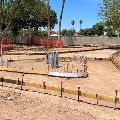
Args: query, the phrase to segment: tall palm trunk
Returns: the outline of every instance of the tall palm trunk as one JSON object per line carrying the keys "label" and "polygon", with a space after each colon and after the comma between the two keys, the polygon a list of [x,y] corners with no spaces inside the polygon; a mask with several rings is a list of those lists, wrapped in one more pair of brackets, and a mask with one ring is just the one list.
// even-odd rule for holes
{"label": "tall palm trunk", "polygon": [[50,39],[50,12],[49,14],[50,11],[49,0],[48,1],[47,5],[48,17],[48,26],[47,30],[48,36],[48,46],[50,47],[51,46]]}
{"label": "tall palm trunk", "polygon": [[58,36],[58,40],[60,40],[60,38],[61,26],[62,16],[64,8],[65,0],[63,0],[61,13],[60,15],[59,26]]}

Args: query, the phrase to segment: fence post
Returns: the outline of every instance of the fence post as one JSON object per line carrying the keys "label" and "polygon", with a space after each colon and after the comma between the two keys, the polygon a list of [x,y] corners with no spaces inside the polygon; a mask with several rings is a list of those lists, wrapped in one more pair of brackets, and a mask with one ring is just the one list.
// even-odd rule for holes
{"label": "fence post", "polygon": [[48,72],[49,70],[49,64],[48,66]]}
{"label": "fence post", "polygon": [[22,77],[21,86],[21,91],[22,89],[23,83],[24,73],[22,73]]}
{"label": "fence post", "polygon": [[62,84],[63,84],[61,80],[61,99],[62,97]]}
{"label": "fence post", "polygon": [[23,79],[22,77],[21,86],[21,91],[22,89],[23,83]]}
{"label": "fence post", "polygon": [[4,78],[2,77],[1,76],[2,87],[3,87]]}
{"label": "fence post", "polygon": [[77,68],[77,72],[78,74],[78,70]]}
{"label": "fence post", "polygon": [[97,97],[98,99],[98,94],[96,94],[97,104],[98,106],[98,100]]}
{"label": "fence post", "polygon": [[46,87],[45,82],[43,82],[44,92],[45,94],[45,91]]}
{"label": "fence post", "polygon": [[115,102],[114,111],[116,108],[117,96],[118,91],[116,89],[115,92]]}
{"label": "fence post", "polygon": [[78,103],[80,100],[80,96],[79,98],[80,94],[80,87],[78,85]]}
{"label": "fence post", "polygon": [[20,78],[18,76],[17,80],[18,78],[18,83],[17,84],[19,89],[19,80]]}

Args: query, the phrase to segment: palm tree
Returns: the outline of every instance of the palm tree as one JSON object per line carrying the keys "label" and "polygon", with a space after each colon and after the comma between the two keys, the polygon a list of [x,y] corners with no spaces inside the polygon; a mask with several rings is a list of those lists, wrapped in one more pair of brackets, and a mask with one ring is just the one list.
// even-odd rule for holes
{"label": "palm tree", "polygon": [[50,43],[49,39],[50,41],[50,17],[49,10],[50,12],[49,0],[48,0],[47,5],[48,18],[48,30],[47,28],[48,36],[48,40]]}
{"label": "palm tree", "polygon": [[62,16],[64,8],[65,0],[63,0],[61,13],[60,15],[59,26],[58,36],[58,40],[60,40],[60,38],[61,26]]}
{"label": "palm tree", "polygon": [[74,26],[75,22],[76,21],[72,20],[71,23],[73,27],[73,31],[74,30]]}
{"label": "palm tree", "polygon": [[84,22],[81,20],[79,21],[80,25],[80,32],[81,30],[81,24]]}

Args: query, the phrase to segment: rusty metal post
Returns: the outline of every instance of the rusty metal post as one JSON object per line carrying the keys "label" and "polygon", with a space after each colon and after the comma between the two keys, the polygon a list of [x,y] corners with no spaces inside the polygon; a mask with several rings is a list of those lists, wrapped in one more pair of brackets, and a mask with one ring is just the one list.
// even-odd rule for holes
{"label": "rusty metal post", "polygon": [[45,91],[46,87],[45,82],[43,82],[44,92],[45,94]]}
{"label": "rusty metal post", "polygon": [[18,84],[17,82],[18,85],[18,89],[19,87],[19,80],[20,78],[18,76],[17,80],[18,78]]}
{"label": "rusty metal post", "polygon": [[98,100],[97,97],[98,99],[98,94],[96,94],[97,104],[98,106]]}
{"label": "rusty metal post", "polygon": [[62,85],[63,83],[61,81],[61,99],[62,97]]}
{"label": "rusty metal post", "polygon": [[4,78],[2,77],[1,76],[2,87],[3,87]]}
{"label": "rusty metal post", "polygon": [[80,87],[78,85],[78,103],[80,100]]}
{"label": "rusty metal post", "polygon": [[114,111],[116,108],[117,96],[118,91],[116,89],[115,92],[115,100]]}
{"label": "rusty metal post", "polygon": [[21,86],[21,90],[23,90],[22,85],[23,87],[23,79],[22,77]]}
{"label": "rusty metal post", "polygon": [[49,70],[49,64],[48,66],[48,72]]}

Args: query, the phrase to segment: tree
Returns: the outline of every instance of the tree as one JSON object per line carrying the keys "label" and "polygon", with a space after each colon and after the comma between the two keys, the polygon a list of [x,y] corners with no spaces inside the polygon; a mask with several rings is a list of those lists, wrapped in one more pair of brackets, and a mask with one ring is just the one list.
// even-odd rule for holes
{"label": "tree", "polygon": [[61,32],[62,36],[67,36],[67,29],[63,29]]}
{"label": "tree", "polygon": [[105,22],[109,23],[111,26],[114,26],[112,27],[116,29],[120,27],[120,0],[103,0],[103,4],[101,4],[103,5],[99,4],[100,8],[100,11],[99,9],[98,15],[100,18],[101,19]]}
{"label": "tree", "polygon": [[74,30],[74,26],[75,22],[76,21],[72,20],[71,23],[73,27],[73,31]]}
{"label": "tree", "polygon": [[104,23],[103,22],[99,22],[97,23],[94,25],[93,25],[92,29],[93,33],[98,35],[99,36],[103,35],[104,27]]}
{"label": "tree", "polygon": [[117,30],[119,37],[120,35],[120,28],[118,28]]}
{"label": "tree", "polygon": [[[11,28],[13,32],[12,33],[18,34],[18,31],[23,28],[27,28],[27,29],[31,30],[31,33],[35,32],[32,30],[36,30],[36,33],[39,27],[44,27],[48,26],[47,17],[43,17],[45,18],[41,20],[38,19],[40,18],[35,17],[34,13],[30,13],[32,14],[28,14],[28,15],[23,17],[19,19],[15,19],[14,18],[13,23]],[[53,29],[55,25],[55,23],[56,25],[58,21],[57,20],[57,16],[55,12],[56,11],[50,10],[50,18],[51,20],[50,25],[50,29]]]}
{"label": "tree", "polygon": [[113,28],[109,27],[107,27],[106,30],[107,33],[105,34],[109,37],[111,37],[115,35],[115,32]]}
{"label": "tree", "polygon": [[[1,13],[3,14],[0,14],[0,25],[3,26],[4,25],[4,29],[3,31],[3,27],[2,27],[1,31],[0,40],[2,40],[3,36],[7,33],[11,26],[14,18],[18,16],[17,15],[18,13],[20,17],[22,15],[19,14],[20,10],[19,12],[19,7],[21,3],[22,0],[17,0],[13,1],[9,0],[4,3],[0,5],[2,5]],[[8,16],[7,19],[4,19],[5,16]],[[6,22],[7,24],[5,27]]]}
{"label": "tree", "polygon": [[84,22],[81,20],[79,21],[80,25],[80,32],[81,30],[81,24]]}
{"label": "tree", "polygon": [[66,37],[67,36],[74,36],[75,34],[75,30],[68,30],[67,33]]}
{"label": "tree", "polygon": [[[62,17],[64,8],[65,0],[63,0],[61,13],[60,15],[59,26],[58,36],[58,40],[60,40],[60,38],[61,26]],[[58,43],[57,42],[57,44],[58,44]]]}
{"label": "tree", "polygon": [[[7,3],[6,1],[2,10],[3,15],[1,15],[0,20],[0,24],[6,24],[5,25],[5,29],[3,29],[1,36],[1,38],[6,34],[8,30],[12,29],[13,30],[21,27],[21,29],[24,25],[28,24],[27,26],[31,27],[29,28],[31,29],[36,26],[33,25],[43,26],[41,27],[46,27],[48,24],[47,19],[48,17],[47,8],[44,2],[43,1],[33,0],[7,0]],[[50,24],[53,29],[54,26],[57,22],[57,17],[56,13],[52,10],[50,10],[49,13],[50,16],[54,22],[53,22]],[[22,25],[18,27],[18,25],[16,28],[17,22],[18,24],[21,20]],[[3,18],[5,19],[3,23]]]}

